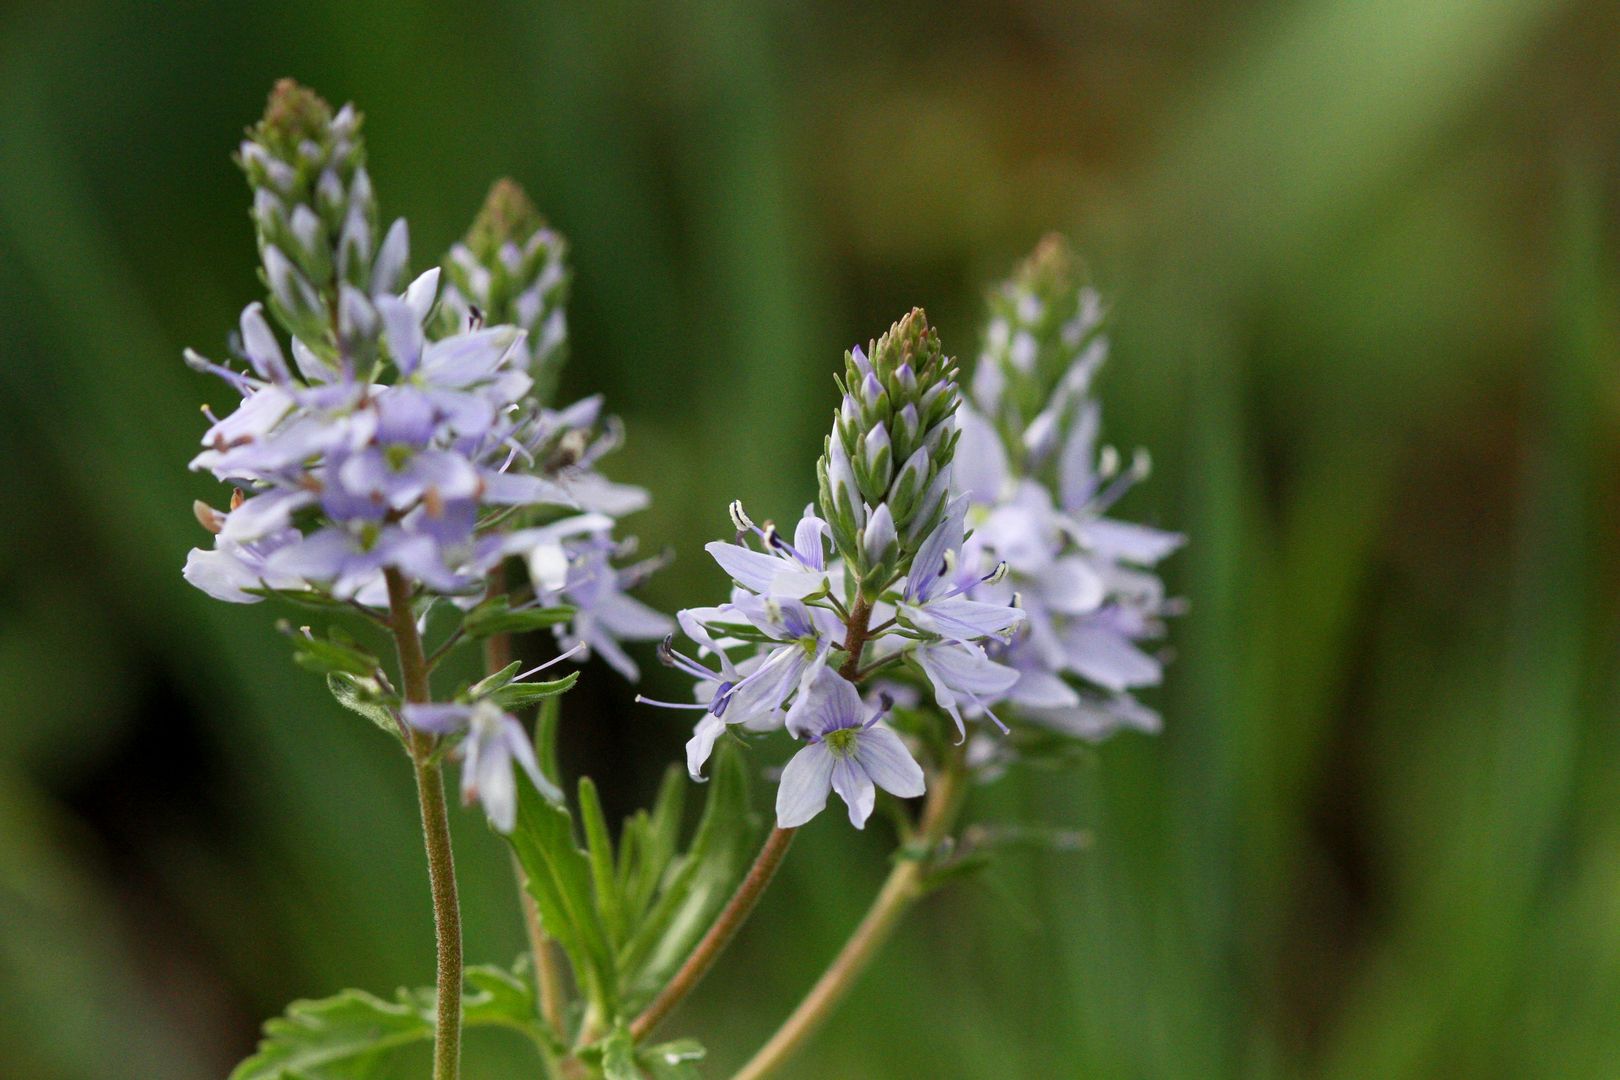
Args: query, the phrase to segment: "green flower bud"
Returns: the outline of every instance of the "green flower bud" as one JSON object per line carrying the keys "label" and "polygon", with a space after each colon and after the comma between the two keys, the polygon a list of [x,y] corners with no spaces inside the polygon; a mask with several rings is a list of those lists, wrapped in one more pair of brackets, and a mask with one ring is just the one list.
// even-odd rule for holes
{"label": "green flower bud", "polygon": [[976,367],[972,387],[974,402],[998,430],[1014,461],[1030,471],[1040,467],[1056,436],[1073,421],[1068,412],[1088,394],[1090,378],[1106,356],[1102,305],[1096,290],[1089,285],[1083,264],[1066,239],[1053,233],[1043,238],[1035,249],[989,297],[989,316],[983,349]]}
{"label": "green flower bud", "polygon": [[570,283],[566,240],[549,226],[520,186],[509,178],[496,181],[464,239],[450,250],[444,265],[446,285],[440,311],[440,331],[446,333],[463,328],[471,321],[515,325],[524,328],[536,398],[545,404],[551,400],[567,348],[565,307]]}
{"label": "green flower bud", "polygon": [[959,401],[955,363],[946,356],[922,309],[914,309],[865,351],[858,347],[846,353],[842,401],[818,469],[822,516],[828,521],[834,542],[869,595],[885,587],[896,574],[903,574],[920,540],[940,521],[945,501],[925,496],[944,489],[956,440],[954,414]]}

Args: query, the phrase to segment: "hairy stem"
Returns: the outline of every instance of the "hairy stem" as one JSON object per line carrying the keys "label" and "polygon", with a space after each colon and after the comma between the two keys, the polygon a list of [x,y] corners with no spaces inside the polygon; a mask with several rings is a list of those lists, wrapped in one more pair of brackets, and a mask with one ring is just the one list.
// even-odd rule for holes
{"label": "hairy stem", "polygon": [[904,858],[896,864],[870,908],[837,956],[796,1009],[753,1058],[736,1073],[731,1080],[761,1080],[789,1059],[835,1009],[893,932],[900,919],[926,890],[926,875],[931,866],[930,854],[948,834],[959,812],[965,792],[965,775],[961,755],[955,754],[931,787],[913,844],[924,853],[921,857]]}
{"label": "hairy stem", "polygon": [[[455,1080],[459,1075],[463,965],[460,915],[442,770],[432,759],[434,737],[408,728],[408,747],[414,766],[428,862],[437,941],[437,989],[433,1080]],[[387,568],[385,575],[390,604],[390,623],[397,649],[405,698],[410,703],[427,703],[430,699],[428,666],[412,609],[410,586],[397,570]]]}

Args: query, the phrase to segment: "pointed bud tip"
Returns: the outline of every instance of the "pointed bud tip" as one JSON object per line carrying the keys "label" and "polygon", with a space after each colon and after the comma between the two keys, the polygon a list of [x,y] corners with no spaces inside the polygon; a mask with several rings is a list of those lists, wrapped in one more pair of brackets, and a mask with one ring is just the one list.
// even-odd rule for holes
{"label": "pointed bud tip", "polygon": [[288,77],[278,80],[269,93],[263,118],[253,134],[260,141],[286,146],[295,146],[304,139],[319,141],[329,133],[334,113],[329,103],[313,90]]}
{"label": "pointed bud tip", "polygon": [[486,258],[508,241],[521,245],[546,224],[544,219],[521,185],[509,178],[501,178],[493,184],[466,237],[467,246],[482,258]]}

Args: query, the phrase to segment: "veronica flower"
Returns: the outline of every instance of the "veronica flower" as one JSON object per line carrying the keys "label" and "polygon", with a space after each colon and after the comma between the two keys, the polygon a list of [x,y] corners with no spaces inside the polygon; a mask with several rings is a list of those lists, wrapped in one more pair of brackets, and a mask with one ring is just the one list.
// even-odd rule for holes
{"label": "veronica flower", "polygon": [[824,808],[830,791],[836,791],[847,805],[851,824],[862,829],[875,804],[877,786],[901,798],[919,797],[925,790],[924,773],[898,736],[880,721],[881,713],[866,706],[853,684],[829,671],[822,671],[803,695],[803,708],[789,730],[809,741],[784,767],[776,800],[778,827],[795,828],[808,822]]}
{"label": "veronica flower", "polygon": [[978,559],[963,560],[966,499],[960,497],[952,502],[941,522],[920,546],[910,569],[898,612],[915,626],[948,641],[963,642],[1006,635],[1024,618],[1024,612],[1007,604],[989,603],[967,598],[968,592],[998,576],[1002,568],[999,564],[987,574],[981,572]]}
{"label": "veronica flower", "polygon": [[806,507],[789,544],[772,525],[761,530],[745,515],[739,502],[732,505],[733,519],[739,527],[739,538],[751,532],[760,538],[764,551],[758,551],[739,543],[711,542],[704,548],[735,582],[763,596],[800,599],[826,589],[828,582],[826,553],[827,525],[815,512],[813,504]]}
{"label": "veronica flower", "polygon": [[246,540],[237,540],[226,534],[230,519],[251,503],[251,499],[230,514],[224,514],[199,501],[194,506],[195,514],[204,527],[215,534],[215,547],[211,549],[194,549],[189,553],[183,572],[184,579],[215,599],[235,603],[254,603],[264,598],[247,590],[260,589],[302,590],[307,586],[302,578],[273,570],[267,565],[271,555],[301,540],[297,530],[285,527],[256,534]]}
{"label": "veronica flower", "polygon": [[626,593],[666,560],[654,558],[626,567],[615,567],[612,561],[633,546],[613,540],[610,520],[603,525],[565,542],[567,571],[559,587],[554,590],[540,589],[541,598],[548,602],[555,598],[575,608],[575,616],[556,630],[559,640],[567,647],[580,645],[604,658],[624,678],[636,682],[640,670],[619,643],[662,639],[673,629],[670,618]]}
{"label": "veronica flower", "polygon": [[492,825],[502,833],[510,833],[515,824],[517,792],[513,763],[522,768],[543,796],[560,802],[563,794],[541,773],[528,737],[520,721],[489,701],[470,703],[405,704],[401,712],[409,726],[437,735],[466,732],[455,753],[462,759],[462,797],[465,804],[480,800]]}

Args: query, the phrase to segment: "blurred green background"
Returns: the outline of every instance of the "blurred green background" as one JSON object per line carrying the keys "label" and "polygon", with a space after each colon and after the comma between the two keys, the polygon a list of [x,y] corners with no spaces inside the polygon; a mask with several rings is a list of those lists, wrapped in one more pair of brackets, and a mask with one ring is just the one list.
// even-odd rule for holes
{"label": "blurred green background", "polygon": [[[983,288],[1050,227],[1072,234],[1116,308],[1115,353],[1102,384],[1108,436],[1155,452],[1157,475],[1121,509],[1191,534],[1168,577],[1192,609],[1174,628],[1164,736],[1116,738],[1075,774],[1017,774],[975,797],[979,818],[1055,820],[1092,837],[1081,854],[1021,853],[925,905],[792,1073],[795,1077],[1613,1077],[1620,1074],[1620,338],[1620,9],[1610,2],[1387,0],[921,3],[222,3],[76,0],[0,7],[0,1077],[26,1080],[221,1077],[288,998],[431,981],[430,911],[408,772],[393,748],[288,662],[269,609],[217,605],[180,581],[185,549],[203,539],[187,507],[220,489],[184,469],[218,385],[180,364],[182,344],[218,354],[241,306],[256,294],[245,187],[228,157],[274,78],[290,74],[367,112],[373,173],[386,214],[407,214],[419,267],[459,235],[495,175],[516,176],[575,245],[571,395],[605,391],[631,433],[611,471],[656,493],[634,530],[679,558],[649,591],[665,609],[712,599],[723,584],[699,545],[728,530],[726,501],[786,518],[807,500],[839,355],[915,303],[927,306],[953,352],[973,356]],[[722,1077],[783,1017],[877,886],[889,839],[826,816],[807,831],[753,925],[670,1030],[702,1036]],[[596,663],[565,704],[569,762],[604,777],[611,810],[637,806],[685,738],[683,718],[631,705],[631,690]],[[471,958],[505,961],[523,948],[504,855],[474,812],[457,823]],[[523,1076],[515,1043],[475,1036],[469,1078]]]}

